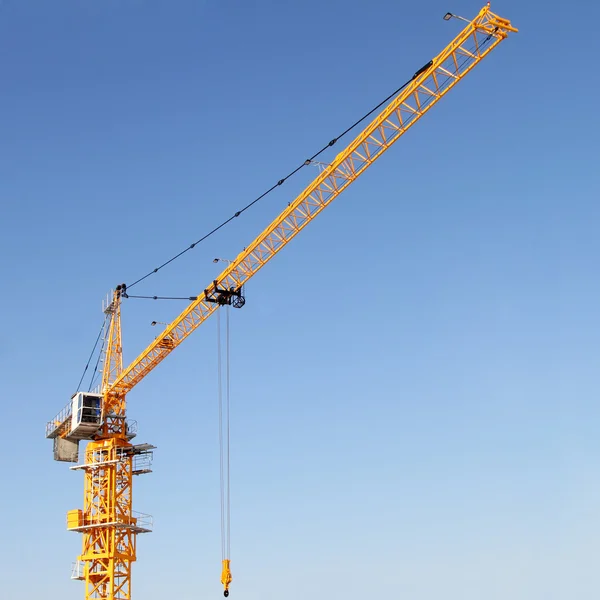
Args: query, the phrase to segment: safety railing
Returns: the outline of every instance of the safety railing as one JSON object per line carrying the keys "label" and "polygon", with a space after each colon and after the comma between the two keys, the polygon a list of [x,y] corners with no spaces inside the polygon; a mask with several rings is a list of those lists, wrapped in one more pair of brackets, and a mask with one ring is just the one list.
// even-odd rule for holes
{"label": "safety railing", "polygon": [[49,421],[46,425],[46,437],[51,438],[56,437],[58,431],[64,423],[70,419],[72,415],[72,402],[70,401],[56,416],[53,420]]}

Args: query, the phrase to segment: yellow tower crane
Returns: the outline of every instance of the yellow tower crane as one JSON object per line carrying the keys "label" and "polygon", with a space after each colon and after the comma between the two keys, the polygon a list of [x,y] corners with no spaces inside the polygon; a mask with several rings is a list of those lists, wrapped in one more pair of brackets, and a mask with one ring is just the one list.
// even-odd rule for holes
{"label": "yellow tower crane", "polygon": [[[136,539],[138,534],[151,531],[151,517],[132,511],[132,480],[134,475],[149,472],[153,445],[130,443],[135,433],[126,416],[126,395],[185,339],[222,305],[243,306],[242,286],[413,125],[516,28],[507,20],[493,13],[488,2],[471,21],[457,17],[467,24],[444,50],[415,73],[412,79],[346,148],[337,155],[293,202],[250,244],[225,269],[129,366],[123,369],[120,320],[122,299],[127,295],[125,284],[117,286],[105,308],[108,330],[100,393],[77,392],[67,405],[46,427],[46,437],[54,440],[54,459],[77,463],[79,442],[87,441],[82,462],[71,467],[84,472],[84,501],[82,510],[68,511],[67,529],[83,533],[82,550],[72,576],[85,581],[85,599],[126,600],[131,599],[131,565],[136,559]],[[227,597],[231,578],[229,558],[222,564],[222,583]],[[456,16],[447,12],[445,20]]]}

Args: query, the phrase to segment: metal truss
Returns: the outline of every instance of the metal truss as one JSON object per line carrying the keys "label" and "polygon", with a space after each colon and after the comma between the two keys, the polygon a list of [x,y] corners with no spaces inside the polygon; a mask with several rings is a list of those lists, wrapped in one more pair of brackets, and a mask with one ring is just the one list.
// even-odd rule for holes
{"label": "metal truss", "polygon": [[[310,222],[452,89],[461,80],[512,32],[518,31],[508,21],[492,13],[488,4],[479,13],[443,51],[416,73],[413,79],[331,163],[325,166],[317,177],[220,275],[214,283],[214,287],[236,292]],[[117,378],[111,386],[111,392],[118,396],[126,394],[163,360],[175,348],[218,309],[218,304],[208,301],[206,290],[180,314]]]}

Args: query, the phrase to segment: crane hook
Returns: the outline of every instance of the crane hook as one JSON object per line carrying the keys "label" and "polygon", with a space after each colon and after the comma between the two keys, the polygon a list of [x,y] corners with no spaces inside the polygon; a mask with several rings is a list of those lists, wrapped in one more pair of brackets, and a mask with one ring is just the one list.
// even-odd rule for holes
{"label": "crane hook", "polygon": [[229,585],[232,581],[232,577],[230,569],[230,560],[225,558],[222,562],[222,571],[221,582],[224,586],[224,596],[227,597],[229,596]]}

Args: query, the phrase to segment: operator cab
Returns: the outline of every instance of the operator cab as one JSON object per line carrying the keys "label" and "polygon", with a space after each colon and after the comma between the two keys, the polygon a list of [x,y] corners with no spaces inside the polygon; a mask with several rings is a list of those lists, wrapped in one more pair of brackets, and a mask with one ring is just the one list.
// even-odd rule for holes
{"label": "operator cab", "polygon": [[89,439],[97,431],[101,424],[101,406],[102,394],[97,394],[85,392],[78,392],[72,398],[71,429],[67,437],[72,440],[77,439]]}

